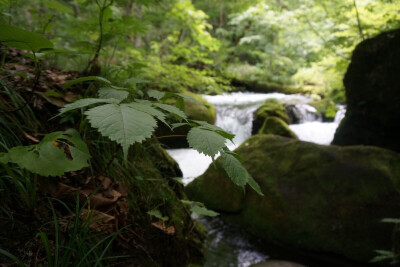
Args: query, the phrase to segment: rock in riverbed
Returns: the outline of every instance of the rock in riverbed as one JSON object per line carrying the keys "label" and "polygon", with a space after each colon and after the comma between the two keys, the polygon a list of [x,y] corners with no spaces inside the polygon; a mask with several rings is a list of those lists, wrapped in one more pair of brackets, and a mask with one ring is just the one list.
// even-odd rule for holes
{"label": "rock in riverbed", "polygon": [[392,151],[374,147],[357,146],[351,147],[324,146],[271,135],[255,135],[242,144],[236,151],[244,159],[243,164],[259,184],[265,196],[260,196],[248,187],[245,193],[230,181],[218,160],[215,168],[212,164],[205,174],[196,179],[185,188],[191,200],[202,201],[209,208],[228,213],[227,219],[242,226],[266,240],[313,251],[321,251],[341,255],[358,261],[367,262],[375,256],[374,249],[391,249],[393,224],[381,223],[382,218],[400,218],[400,196],[399,192],[400,172],[400,155]]}
{"label": "rock in riverbed", "polygon": [[400,30],[394,30],[392,31],[383,33],[373,38],[364,41],[355,48],[351,61],[344,79],[344,84],[346,89],[347,109],[346,115],[336,132],[332,144],[339,145],[371,145],[386,148],[400,152],[400,125],[398,122],[400,119],[400,81],[399,77],[400,71]]}

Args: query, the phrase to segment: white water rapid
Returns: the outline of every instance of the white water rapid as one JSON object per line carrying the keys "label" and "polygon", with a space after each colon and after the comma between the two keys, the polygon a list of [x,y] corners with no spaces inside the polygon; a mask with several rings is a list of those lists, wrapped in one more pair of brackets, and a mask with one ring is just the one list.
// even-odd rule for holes
{"label": "white water rapid", "polygon": [[[236,135],[233,145],[231,142],[227,144],[232,151],[251,136],[253,113],[266,99],[274,98],[285,104],[290,106],[293,113],[299,120],[299,124],[293,124],[289,126],[297,135],[301,140],[327,145],[332,141],[334,133],[345,112],[345,108],[341,105],[334,122],[330,123],[323,123],[320,115],[316,114],[316,109],[308,104],[312,99],[301,95],[287,95],[279,93],[262,94],[250,93],[233,93],[214,96],[202,96],[208,101],[215,106],[217,112],[216,125],[227,131]],[[204,173],[212,161],[210,157],[203,155],[192,149],[170,149],[166,151],[178,162],[184,177],[183,183],[187,184],[195,178]]]}

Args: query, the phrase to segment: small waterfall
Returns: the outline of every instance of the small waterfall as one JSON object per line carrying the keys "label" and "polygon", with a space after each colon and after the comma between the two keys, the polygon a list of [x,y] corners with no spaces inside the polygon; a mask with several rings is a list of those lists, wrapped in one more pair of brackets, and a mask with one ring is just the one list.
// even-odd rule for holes
{"label": "small waterfall", "polygon": [[337,106],[339,110],[337,112],[334,120],[335,124],[336,122],[338,125],[345,116],[346,112],[346,107],[343,105],[339,105]]}
{"label": "small waterfall", "polygon": [[285,106],[291,120],[291,124],[299,124],[307,122],[316,121],[322,121],[322,115],[317,113],[317,109],[314,107],[307,104],[291,104]]}
{"label": "small waterfall", "polygon": [[[312,99],[301,95],[287,95],[279,93],[262,94],[250,93],[233,93],[214,96],[203,95],[205,99],[215,106],[217,112],[216,125],[229,132],[235,134],[234,143],[228,142],[227,146],[232,150],[236,148],[251,136],[251,131],[253,118],[253,114],[256,110],[267,99],[273,98],[277,99],[285,105],[291,116],[294,124],[288,125],[296,134],[300,140],[312,142],[320,144],[328,145],[333,138],[334,133],[340,121],[343,117],[345,113],[345,107],[340,105],[334,122],[330,123],[326,123],[322,122],[322,116],[316,113],[316,109],[308,104]],[[184,176],[184,183],[187,184],[195,178],[204,173],[212,161],[210,157],[203,155],[192,149],[171,149],[167,151],[179,164]]]}
{"label": "small waterfall", "polygon": [[329,145],[333,139],[336,130],[339,124],[344,117],[346,112],[345,106],[339,105],[334,121],[329,123],[325,122],[322,122],[322,118],[317,120],[304,121],[299,124],[293,124],[289,125],[290,129],[298,136],[300,140],[311,142],[324,145]]}
{"label": "small waterfall", "polygon": [[300,120],[303,121],[314,120],[316,110],[312,106],[305,104],[311,101],[310,98],[300,95],[287,95],[279,93],[262,94],[248,93],[234,93],[215,96],[203,96],[207,101],[214,105],[217,111],[216,125],[229,132],[235,134],[234,144],[228,144],[229,149],[234,149],[251,136],[252,123],[253,119],[253,114],[262,104],[267,99],[274,98],[287,105],[292,106]]}

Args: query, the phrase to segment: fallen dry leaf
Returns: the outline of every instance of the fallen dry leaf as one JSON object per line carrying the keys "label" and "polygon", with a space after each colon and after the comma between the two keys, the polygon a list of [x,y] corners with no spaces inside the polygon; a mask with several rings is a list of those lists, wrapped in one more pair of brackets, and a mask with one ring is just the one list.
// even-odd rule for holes
{"label": "fallen dry leaf", "polygon": [[54,192],[50,192],[54,198],[61,199],[68,197],[79,191],[79,189],[65,184],[63,183],[58,183],[55,191]]}
{"label": "fallen dry leaf", "polygon": [[104,190],[107,190],[112,184],[113,183],[111,179],[107,177],[103,176],[100,176],[96,178],[101,182],[101,183],[103,187]]}
{"label": "fallen dry leaf", "polygon": [[64,100],[69,103],[73,102],[73,101],[78,99],[78,95],[75,94],[69,91],[65,93]]}
{"label": "fallen dry leaf", "polygon": [[101,231],[110,232],[108,233],[114,232],[115,224],[115,217],[97,210],[92,210],[84,209],[80,215],[81,220],[86,220],[90,219],[90,228],[100,232]]}
{"label": "fallen dry leaf", "polygon": [[172,226],[166,227],[165,223],[161,220],[160,221],[154,222],[151,224],[155,227],[161,230],[165,233],[169,235],[173,235],[175,234],[175,230],[174,226]]}

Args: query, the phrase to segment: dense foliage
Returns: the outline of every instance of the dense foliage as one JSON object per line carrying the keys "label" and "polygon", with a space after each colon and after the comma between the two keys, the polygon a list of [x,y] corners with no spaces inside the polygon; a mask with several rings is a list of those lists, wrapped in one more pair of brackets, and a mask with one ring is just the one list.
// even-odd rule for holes
{"label": "dense foliage", "polygon": [[[239,79],[273,82],[283,84],[294,84],[312,93],[333,97],[340,101],[344,101],[342,79],[350,59],[351,53],[358,43],[383,31],[400,27],[399,8],[400,1],[362,0],[319,1],[315,0],[277,1],[253,1],[252,5],[242,1],[244,9],[237,9],[235,3],[224,2],[220,7],[220,21],[214,28],[215,35],[223,40],[226,66],[227,73]],[[223,6],[228,4],[233,12],[226,14]],[[206,6],[199,4],[199,7],[212,9],[210,5]]]}

